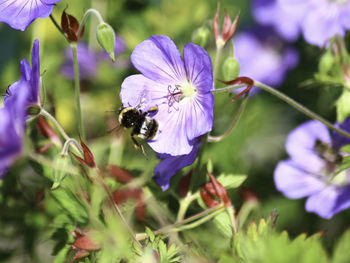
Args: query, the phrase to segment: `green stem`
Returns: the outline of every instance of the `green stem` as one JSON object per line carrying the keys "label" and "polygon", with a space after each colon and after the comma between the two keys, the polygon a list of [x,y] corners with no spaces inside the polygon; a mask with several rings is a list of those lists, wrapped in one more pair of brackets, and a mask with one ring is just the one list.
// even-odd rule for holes
{"label": "green stem", "polygon": [[46,109],[41,108],[40,115],[41,115],[47,118],[55,125],[57,129],[65,140],[69,140],[70,138],[59,123],[58,122],[50,113],[45,110]]}
{"label": "green stem", "polygon": [[80,23],[79,28],[77,34],[77,36],[80,36],[82,30],[85,24],[87,19],[90,14],[94,14],[97,18],[99,22],[100,23],[104,23],[104,21],[101,15],[97,10],[93,9],[88,9],[85,13]]}
{"label": "green stem", "polygon": [[289,104],[290,105],[303,113],[309,117],[310,117],[319,121],[325,125],[329,128],[334,130],[344,136],[348,138],[350,138],[350,134],[344,130],[336,127],[332,124],[320,116],[305,107],[291,98],[284,94],[269,86],[264,84],[257,81],[254,81],[254,86],[258,87],[268,92]]}
{"label": "green stem", "polygon": [[237,85],[232,85],[225,87],[213,90],[210,91],[214,94],[216,94],[230,92],[231,92],[235,89],[247,86],[247,84],[241,84]]}
{"label": "green stem", "polygon": [[[195,227],[209,220],[213,217],[212,215],[216,216],[219,213],[223,212],[225,208],[223,204],[216,206],[205,210],[199,213],[188,218],[175,223],[164,227],[158,230],[154,231],[154,234],[158,235],[159,234],[171,232],[177,231],[176,232]],[[136,239],[141,240],[147,238],[147,234],[143,233],[140,233],[136,235]],[[198,218],[199,220],[193,223],[186,226],[180,227],[183,225],[194,221],[197,220]],[[205,218],[205,220],[199,219],[201,218]],[[200,221],[202,223],[196,223]],[[187,226],[192,226],[190,227]]]}
{"label": "green stem", "polygon": [[70,44],[73,54],[74,65],[75,83],[75,97],[76,113],[78,121],[78,128],[79,134],[83,140],[85,140],[85,136],[83,126],[82,115],[81,111],[80,94],[80,87],[79,68],[77,54],[77,44],[75,43],[71,43],[71,46]]}
{"label": "green stem", "polygon": [[180,201],[180,205],[177,216],[176,222],[183,220],[186,214],[187,210],[189,206],[192,202],[193,201],[197,198],[198,198],[198,194],[191,194],[189,191],[185,198],[181,199]]}
{"label": "green stem", "polygon": [[196,221],[190,224],[184,225],[177,228],[172,229],[166,232],[178,232],[194,228],[210,220],[216,216],[224,211],[226,209],[223,207],[219,207],[221,208],[217,210],[212,213],[207,215]]}
{"label": "green stem", "polygon": [[213,75],[214,81],[217,77],[217,76],[219,65],[220,60],[222,52],[222,50],[223,46],[217,46],[216,51],[215,59],[214,64],[213,71]]}
{"label": "green stem", "polygon": [[232,130],[237,124],[245,109],[248,99],[248,95],[247,93],[244,97],[244,98],[237,113],[230,126],[222,135],[218,136],[208,136],[208,141],[211,142],[216,142],[220,141],[229,135]]}

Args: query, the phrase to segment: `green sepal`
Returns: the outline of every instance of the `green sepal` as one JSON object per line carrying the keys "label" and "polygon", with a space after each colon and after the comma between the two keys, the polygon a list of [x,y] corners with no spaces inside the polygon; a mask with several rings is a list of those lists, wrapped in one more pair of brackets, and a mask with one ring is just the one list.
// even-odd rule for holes
{"label": "green sepal", "polygon": [[114,50],[115,46],[115,33],[113,29],[109,24],[106,23],[102,23],[98,25],[96,35],[97,35],[97,39],[99,43],[104,50],[106,50],[110,57],[113,62],[115,61],[115,54]]}

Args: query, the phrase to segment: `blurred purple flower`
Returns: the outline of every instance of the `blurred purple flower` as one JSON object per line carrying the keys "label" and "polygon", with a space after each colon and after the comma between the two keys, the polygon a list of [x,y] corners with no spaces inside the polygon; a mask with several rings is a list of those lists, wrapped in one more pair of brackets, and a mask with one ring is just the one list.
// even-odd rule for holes
{"label": "blurred purple flower", "polygon": [[350,173],[349,169],[339,172],[338,169],[341,164],[343,157],[342,153],[334,148],[334,141],[338,141],[338,133],[331,136],[326,126],[317,121],[313,120],[302,124],[291,132],[287,138],[286,149],[291,158],[280,162],[277,166],[274,173],[274,178],[277,189],[290,199],[307,197],[306,206],[306,211],[315,213],[324,218],[330,218],[335,214],[350,207]]}
{"label": "blurred purple flower", "polygon": [[4,22],[10,25],[12,28],[17,29],[24,31],[30,23],[32,23],[35,19],[40,18],[45,18],[50,15],[55,4],[62,0],[39,0],[41,1],[33,0],[0,0],[0,22]]}
{"label": "blurred purple flower", "polygon": [[191,152],[185,155],[173,156],[166,154],[159,154],[158,157],[163,160],[158,164],[154,171],[155,175],[155,180],[157,184],[161,186],[162,190],[165,191],[169,188],[170,183],[170,179],[180,170],[185,167],[191,165],[195,161],[200,145],[200,139],[198,138],[195,142]]}
{"label": "blurred purple flower", "polygon": [[252,10],[254,18],[261,24],[267,26],[272,25],[277,33],[284,39],[287,41],[294,41],[298,38],[300,30],[298,21],[299,21],[300,12],[291,11],[285,10],[278,5],[278,0],[254,0],[252,4]]}
{"label": "blurred purple flower", "polygon": [[280,85],[283,81],[288,71],[295,67],[298,62],[298,54],[295,49],[289,46],[280,38],[271,32],[271,28],[263,27],[259,27],[254,29],[243,32],[236,35],[233,40],[235,57],[238,61],[240,65],[240,76],[247,76],[255,80],[274,86]]}
{"label": "blurred purple flower", "polygon": [[137,45],[131,56],[131,60],[133,64],[142,74],[133,75],[126,78],[122,84],[120,96],[124,107],[142,107],[142,110],[146,111],[152,107],[158,106],[158,111],[151,116],[158,121],[159,129],[157,136],[147,143],[157,152],[161,154],[165,153],[173,156],[186,155],[192,151],[194,144],[194,140],[198,137],[211,131],[213,123],[213,115],[214,99],[211,91],[214,85],[213,81],[212,68],[210,57],[204,49],[194,44],[190,43],[186,44],[183,51],[183,62],[180,53],[172,40],[166,36],[153,36]]}
{"label": "blurred purple flower", "polygon": [[253,7],[253,11],[254,15],[258,21],[264,24],[273,25],[282,36],[289,40],[294,40],[298,31],[302,32],[305,39],[308,43],[322,47],[326,41],[337,34],[343,37],[347,29],[350,29],[350,19],[349,15],[350,11],[350,1],[346,0],[341,0],[337,1],[331,0],[255,0]]}
{"label": "blurred purple flower", "polygon": [[22,76],[20,80],[12,84],[8,89],[4,99],[4,107],[0,109],[0,118],[1,122],[0,129],[0,178],[4,175],[8,168],[21,153],[23,145],[23,137],[26,125],[27,111],[28,106],[33,105],[39,105],[40,101],[40,80],[39,47],[39,41],[35,40],[33,44],[32,55],[32,69],[31,69],[27,60],[23,59],[20,67]]}
{"label": "blurred purple flower", "polygon": [[[19,106],[17,104],[18,94],[27,94],[26,99],[23,103],[25,108],[31,105],[40,105],[40,72],[39,49],[39,41],[34,39],[33,46],[31,56],[32,67],[31,69],[28,62],[26,59],[22,59],[20,68],[22,76],[20,80],[10,85],[4,98],[4,106],[8,107],[12,104],[17,105],[16,108]],[[22,107],[19,107],[20,113],[22,111]]]}
{"label": "blurred purple flower", "polygon": [[[82,79],[88,79],[96,77],[98,63],[102,61],[109,61],[110,57],[106,51],[99,52],[99,53],[94,50],[89,48],[87,44],[83,42],[79,42],[77,45],[77,54],[79,65],[79,77]],[[70,79],[74,79],[74,67],[73,56],[71,48],[67,48],[65,52],[65,61],[61,67],[61,71],[63,75]],[[120,37],[116,35],[116,42],[114,51],[116,55],[123,53],[127,49],[124,40]],[[126,67],[130,62],[121,61],[117,58],[116,62],[112,64],[118,67]]]}
{"label": "blurred purple flower", "polygon": [[[94,78],[96,74],[97,70],[98,57],[95,51],[89,48],[87,44],[83,42],[79,42],[77,45],[77,54],[79,69],[79,78],[84,79]],[[62,74],[68,78],[73,79],[75,78],[74,69],[73,54],[71,48],[67,48],[65,52],[65,61],[61,68]]]}

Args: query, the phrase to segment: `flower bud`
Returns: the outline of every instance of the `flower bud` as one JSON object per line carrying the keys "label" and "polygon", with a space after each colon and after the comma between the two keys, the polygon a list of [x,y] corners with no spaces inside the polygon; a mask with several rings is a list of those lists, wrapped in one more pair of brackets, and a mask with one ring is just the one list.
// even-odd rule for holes
{"label": "flower bud", "polygon": [[65,177],[66,177],[67,173],[68,166],[70,165],[70,159],[68,155],[66,154],[61,154],[61,153],[55,158],[54,162],[53,175],[53,180],[54,180],[53,184],[51,188],[53,190],[58,188]]}
{"label": "flower bud", "polygon": [[340,97],[336,103],[337,115],[337,120],[339,123],[343,123],[345,119],[349,116],[350,116],[350,91],[349,91],[345,89],[343,93]]}
{"label": "flower bud", "polygon": [[102,23],[98,25],[96,35],[97,35],[97,39],[99,43],[104,50],[106,50],[113,62],[115,61],[115,55],[114,51],[115,47],[115,35],[114,31],[112,27],[106,23]]}
{"label": "flower bud", "polygon": [[235,58],[231,57],[228,57],[225,61],[223,65],[223,74],[225,81],[235,79],[239,76],[240,70],[240,66],[238,62]]}
{"label": "flower bud", "polygon": [[320,75],[321,74],[327,74],[333,67],[335,60],[334,56],[329,52],[324,53],[320,59],[318,67]]}
{"label": "flower bud", "polygon": [[204,48],[206,47],[209,41],[210,36],[210,32],[208,28],[206,27],[201,27],[194,31],[194,32],[192,35],[192,42]]}

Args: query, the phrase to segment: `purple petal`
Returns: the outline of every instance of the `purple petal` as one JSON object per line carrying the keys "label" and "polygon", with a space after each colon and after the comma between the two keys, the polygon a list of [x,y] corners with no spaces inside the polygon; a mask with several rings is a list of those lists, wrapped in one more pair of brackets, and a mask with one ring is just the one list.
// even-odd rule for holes
{"label": "purple petal", "polygon": [[332,185],[327,187],[322,191],[309,197],[306,203],[306,210],[309,212],[314,212],[321,217],[330,219],[333,215],[350,207],[350,186],[339,187]]}
{"label": "purple petal", "polygon": [[[332,143],[334,148],[338,150],[339,149],[344,146],[348,144],[350,144],[350,139],[344,136],[333,130],[331,131],[332,135]],[[344,130],[350,132],[350,118],[347,118],[343,123],[339,125],[339,123],[335,123],[335,126]]]}
{"label": "purple petal", "polygon": [[0,22],[4,22],[10,25],[12,27],[24,31],[29,24],[33,22],[37,18],[41,17],[42,18],[48,17],[51,13],[55,3],[59,2],[61,0],[4,0],[0,0]]}
{"label": "purple petal", "polygon": [[30,104],[39,104],[40,100],[40,69],[39,48],[39,40],[34,40],[33,44],[32,55],[32,63],[31,78],[30,83],[31,89],[30,93],[31,97],[30,100]]}
{"label": "purple petal", "polygon": [[189,80],[195,87],[200,94],[207,93],[211,91],[214,85],[213,80],[212,66],[211,59],[208,54],[203,48],[191,43],[185,45],[183,52],[184,62],[185,66],[186,74]]}
{"label": "purple petal", "polygon": [[177,109],[169,109],[168,100],[164,97],[168,95],[168,87],[147,78],[140,74],[137,75],[132,75],[125,79],[122,85],[120,96],[124,107],[130,106],[139,108],[145,112],[151,107],[157,106],[158,110],[152,117],[157,120],[159,125],[158,130],[158,135],[153,139],[155,140],[147,141],[151,148],[158,153],[167,153],[175,156],[189,153],[193,147],[192,143],[188,141],[186,130],[186,124],[185,120],[190,113],[188,107],[181,105],[183,102],[181,101]]}
{"label": "purple petal", "polygon": [[320,172],[325,165],[324,161],[320,158],[314,150],[314,147],[317,140],[319,140],[324,143],[331,144],[331,140],[329,132],[326,126],[316,120],[312,120],[304,123],[292,131],[289,135],[287,139],[286,145],[286,149],[288,153],[298,166],[309,172],[312,172],[316,174]]}
{"label": "purple petal", "polygon": [[300,198],[311,195],[318,192],[322,190],[326,185],[322,180],[314,175],[308,173],[298,167],[292,160],[280,161],[274,172],[274,179],[276,186],[276,188],[289,198]]}
{"label": "purple petal", "polygon": [[138,44],[132,53],[131,60],[133,64],[144,76],[157,82],[168,85],[171,84],[176,84],[179,82],[184,82],[186,79],[186,74],[183,62],[179,51],[173,41],[168,36],[153,36]]}
{"label": "purple petal", "polygon": [[170,183],[170,179],[182,168],[192,164],[195,161],[200,144],[200,140],[196,140],[196,141],[192,150],[189,154],[185,155],[175,156],[168,156],[158,164],[154,171],[155,175],[155,179],[156,183],[160,185],[163,191],[166,191],[169,187]]}
{"label": "purple petal", "polygon": [[[326,41],[337,34],[343,37],[345,31],[342,27],[342,25],[339,20],[324,14],[320,11],[316,11],[308,13],[303,22],[301,26],[304,37],[307,42],[311,44],[317,45],[321,47],[325,44]],[[338,10],[332,10],[335,12]]]}
{"label": "purple petal", "polygon": [[274,34],[271,34],[271,28],[263,27],[259,27],[254,30],[249,30],[239,34],[233,39],[235,56],[240,64],[240,75],[247,76],[270,85],[280,85],[284,79],[287,72],[296,65],[298,58],[297,52],[293,49],[285,45],[285,43],[278,37]]}
{"label": "purple petal", "polygon": [[299,26],[298,19],[294,15],[280,7],[277,0],[254,0],[253,3],[253,14],[255,19],[260,23],[264,25],[272,25],[281,37],[288,41],[295,41],[298,37],[300,31]]}
{"label": "purple petal", "polygon": [[193,100],[192,105],[188,105],[188,109],[186,109],[186,114],[187,116],[185,120],[186,126],[187,139],[191,141],[192,140],[197,137],[207,133],[212,130],[213,123],[213,119],[214,97],[210,91],[208,94],[197,94],[195,99]]}

